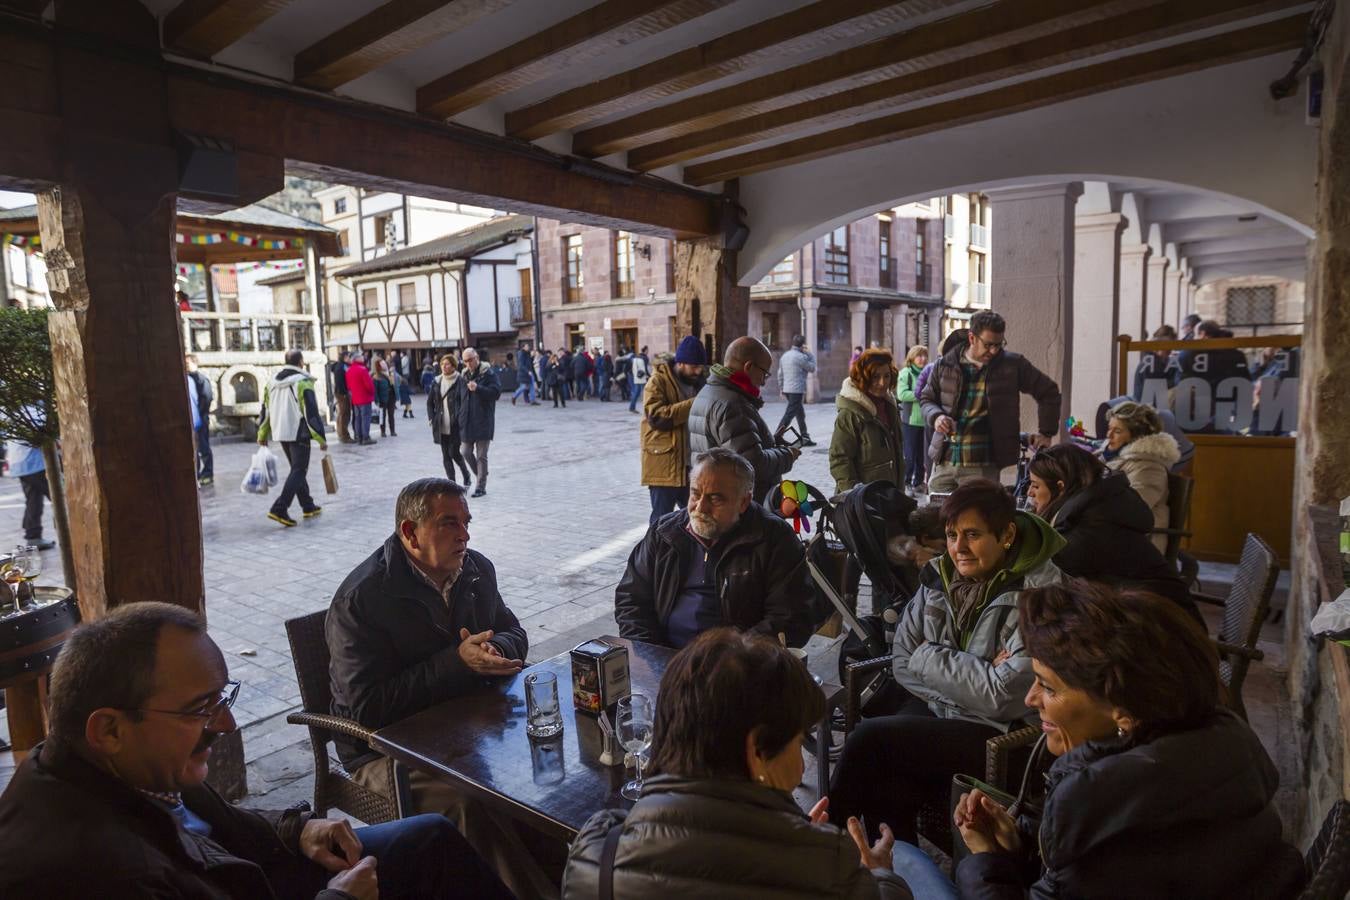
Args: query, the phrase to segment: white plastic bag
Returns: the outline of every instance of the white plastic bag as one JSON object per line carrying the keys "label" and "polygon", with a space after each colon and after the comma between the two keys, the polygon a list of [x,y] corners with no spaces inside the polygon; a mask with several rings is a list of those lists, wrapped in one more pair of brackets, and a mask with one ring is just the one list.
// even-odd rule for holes
{"label": "white plastic bag", "polygon": [[[275,482],[275,458],[266,447],[260,447],[254,456],[241,484],[241,492],[266,495]],[[270,479],[268,469],[270,460],[272,471]]]}
{"label": "white plastic bag", "polygon": [[268,447],[262,446],[254,457],[262,460],[269,486],[274,486],[278,483],[277,462],[277,458]]}

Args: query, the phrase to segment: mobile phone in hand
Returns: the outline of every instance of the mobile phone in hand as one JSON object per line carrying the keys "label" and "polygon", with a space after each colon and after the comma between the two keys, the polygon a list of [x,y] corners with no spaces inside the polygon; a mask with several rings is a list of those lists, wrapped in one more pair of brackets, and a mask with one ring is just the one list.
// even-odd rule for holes
{"label": "mobile phone in hand", "polygon": [[800,448],[802,439],[800,435],[793,425],[789,424],[775,434],[775,440],[781,446]]}

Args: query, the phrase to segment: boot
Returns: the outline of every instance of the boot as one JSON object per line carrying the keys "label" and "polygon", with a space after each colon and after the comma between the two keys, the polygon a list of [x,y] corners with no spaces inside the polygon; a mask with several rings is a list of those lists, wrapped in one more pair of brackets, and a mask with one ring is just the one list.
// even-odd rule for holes
{"label": "boot", "polygon": [[472,483],[470,471],[465,463],[459,463],[463,478],[463,482],[466,487]]}

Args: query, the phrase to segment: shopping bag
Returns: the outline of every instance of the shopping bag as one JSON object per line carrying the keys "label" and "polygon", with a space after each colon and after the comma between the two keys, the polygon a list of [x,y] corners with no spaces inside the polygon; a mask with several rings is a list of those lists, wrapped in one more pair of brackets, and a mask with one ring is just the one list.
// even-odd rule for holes
{"label": "shopping bag", "polygon": [[263,448],[255,454],[241,484],[241,492],[265,495],[269,492],[271,484],[268,479],[266,464],[259,454],[270,452]]}
{"label": "shopping bag", "polygon": [[322,457],[321,462],[321,466],[326,493],[331,495],[338,493],[338,483],[332,458],[325,452]]}
{"label": "shopping bag", "polygon": [[277,462],[276,456],[266,446],[262,446],[255,455],[255,460],[260,460],[265,471],[269,486],[274,486],[278,483]]}

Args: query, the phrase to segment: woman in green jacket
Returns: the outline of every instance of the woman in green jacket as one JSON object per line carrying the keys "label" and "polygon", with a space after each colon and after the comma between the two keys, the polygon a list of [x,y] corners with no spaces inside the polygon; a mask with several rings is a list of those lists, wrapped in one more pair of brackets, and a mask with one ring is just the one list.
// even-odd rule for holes
{"label": "woman in green jacket", "polygon": [[904,367],[899,374],[896,396],[900,404],[905,464],[904,486],[908,494],[927,492],[924,480],[925,421],[916,390],[919,377],[928,360],[928,348],[923,345],[914,345],[907,353]]}
{"label": "woman in green jacket", "polygon": [[835,478],[837,493],[844,493],[856,485],[885,480],[900,486],[904,463],[899,411],[894,395],[897,373],[890,351],[872,348],[865,351],[853,363],[836,399],[837,413],[829,455],[831,475]]}

